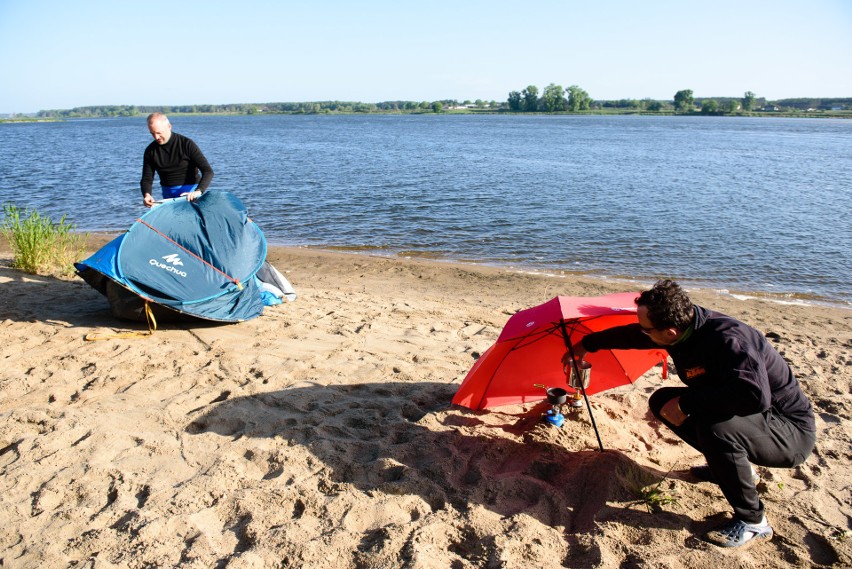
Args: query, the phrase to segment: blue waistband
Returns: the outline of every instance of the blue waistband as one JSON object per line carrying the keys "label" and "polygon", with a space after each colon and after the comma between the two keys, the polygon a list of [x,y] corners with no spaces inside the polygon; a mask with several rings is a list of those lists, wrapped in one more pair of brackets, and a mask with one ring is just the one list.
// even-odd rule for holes
{"label": "blue waistband", "polygon": [[198,185],[196,184],[188,184],[190,185],[170,186],[161,186],[163,197],[163,199],[170,199],[175,198],[188,193],[197,189]]}

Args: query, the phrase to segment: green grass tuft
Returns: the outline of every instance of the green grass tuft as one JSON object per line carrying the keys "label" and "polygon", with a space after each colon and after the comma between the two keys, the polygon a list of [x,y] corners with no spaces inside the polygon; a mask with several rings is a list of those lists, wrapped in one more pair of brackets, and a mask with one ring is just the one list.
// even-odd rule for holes
{"label": "green grass tuft", "polygon": [[75,234],[75,226],[65,222],[65,215],[55,224],[49,217],[41,215],[37,211],[26,209],[22,210],[11,204],[5,204],[3,208],[4,218],[2,224],[2,230],[13,251],[13,267],[32,274],[55,275],[68,276],[74,273],[73,263],[83,256],[87,235]]}
{"label": "green grass tuft", "polygon": [[632,467],[622,467],[617,473],[624,486],[637,498],[637,502],[645,505],[650,513],[662,512],[664,506],[679,504],[677,498],[673,495],[675,490],[666,490],[662,486],[667,479],[668,473],[664,478],[658,479],[644,469],[638,466]]}

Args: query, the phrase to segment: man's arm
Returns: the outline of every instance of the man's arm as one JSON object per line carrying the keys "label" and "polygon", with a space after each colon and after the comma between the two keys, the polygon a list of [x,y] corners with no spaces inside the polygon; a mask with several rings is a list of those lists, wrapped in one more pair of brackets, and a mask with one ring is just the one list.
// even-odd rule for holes
{"label": "man's arm", "polygon": [[155,169],[152,156],[148,150],[146,149],[143,156],[143,168],[140,183],[141,192],[143,197],[143,203],[146,207],[150,207],[154,204],[154,199],[152,195],[153,181],[155,173]]}
{"label": "man's arm", "polygon": [[627,324],[629,325],[619,326],[586,335],[582,339],[583,347],[589,352],[593,352],[604,349],[660,349],[661,347],[653,342],[647,334],[643,333],[639,324]]}
{"label": "man's arm", "polygon": [[196,143],[190,139],[188,146],[189,154],[191,160],[201,172],[201,179],[198,184],[198,191],[205,192],[210,185],[214,176],[214,171]]}
{"label": "man's arm", "polygon": [[602,349],[661,349],[646,334],[642,333],[641,327],[637,324],[630,324],[588,334],[582,337],[578,342],[574,343],[571,349],[566,351],[562,359],[563,365],[568,366],[571,362],[572,353],[575,360],[582,361],[588,352],[595,352]]}
{"label": "man's arm", "polygon": [[143,196],[152,193],[153,181],[155,173],[155,169],[152,157],[151,157],[149,152],[146,150],[143,156],[143,163],[142,176],[140,182],[141,191]]}

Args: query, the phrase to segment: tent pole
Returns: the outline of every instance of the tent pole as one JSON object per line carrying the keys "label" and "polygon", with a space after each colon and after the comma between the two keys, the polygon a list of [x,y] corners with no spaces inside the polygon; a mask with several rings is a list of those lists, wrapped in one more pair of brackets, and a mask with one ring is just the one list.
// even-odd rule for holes
{"label": "tent pole", "polygon": [[[570,334],[567,329],[564,319],[560,321],[563,338],[570,356],[571,362],[575,377],[579,378],[580,376],[573,350],[573,344],[571,341]],[[590,418],[601,452],[605,450],[594,418],[589,400],[584,387],[580,384],[579,388],[585,400],[587,408],[589,412]]]}

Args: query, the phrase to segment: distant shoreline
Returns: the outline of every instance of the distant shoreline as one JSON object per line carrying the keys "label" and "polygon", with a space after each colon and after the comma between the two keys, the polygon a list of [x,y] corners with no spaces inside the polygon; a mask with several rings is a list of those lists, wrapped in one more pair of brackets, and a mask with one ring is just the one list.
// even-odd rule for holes
{"label": "distant shoreline", "polygon": [[[797,118],[820,119],[852,119],[852,111],[804,111],[796,112],[766,111],[742,113],[705,114],[698,111],[690,112],[627,110],[606,110],[539,112],[524,112],[493,110],[453,109],[438,112],[428,111],[411,111],[397,110],[360,112],[356,111],[286,112],[261,112],[257,113],[235,112],[169,112],[168,116],[181,117],[198,117],[207,116],[218,117],[239,116],[250,117],[273,116],[370,116],[383,115],[404,116],[408,115],[417,116],[467,115],[528,116],[636,116],[659,117],[683,117],[687,116],[702,117],[747,118]],[[0,123],[35,123],[62,122],[70,120],[99,120],[113,118],[145,118],[146,114],[134,115],[73,116],[61,117],[18,117],[0,118]]]}

